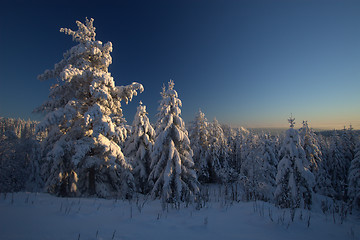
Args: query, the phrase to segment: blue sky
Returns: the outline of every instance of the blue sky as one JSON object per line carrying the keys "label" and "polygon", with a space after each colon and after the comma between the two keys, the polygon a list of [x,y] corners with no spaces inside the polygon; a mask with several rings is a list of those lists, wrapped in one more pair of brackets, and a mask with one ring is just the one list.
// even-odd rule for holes
{"label": "blue sky", "polygon": [[295,117],[299,128],[301,120],[308,120],[310,126],[317,128],[340,128],[351,123],[355,128],[360,129],[360,1],[337,1],[297,0],[276,1],[272,0],[206,1],[201,0],[187,1],[125,1],[89,3],[73,1],[50,2],[46,1],[14,1],[0,3],[0,116],[39,119],[43,116],[31,114],[32,110],[44,102],[54,81],[40,82],[36,76],[60,61],[64,52],[75,44],[68,35],[58,32],[61,27],[76,29],[75,20],[84,21],[85,17],[94,18],[98,41],[113,42],[113,63],[109,69],[118,85],[125,85],[135,81],[143,83],[145,92],[134,98],[132,103],[123,107],[126,118],[130,124],[140,100],[146,105],[152,122],[156,121],[156,114],[162,85],[172,79],[183,103],[182,116],[186,122],[191,121],[200,107],[210,121],[215,117],[221,122],[235,126],[256,127],[288,127],[287,120],[291,112]]}

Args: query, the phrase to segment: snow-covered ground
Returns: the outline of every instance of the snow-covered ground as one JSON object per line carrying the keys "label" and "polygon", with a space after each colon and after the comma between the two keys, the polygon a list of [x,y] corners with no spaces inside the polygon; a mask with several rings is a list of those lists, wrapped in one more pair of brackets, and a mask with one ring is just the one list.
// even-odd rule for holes
{"label": "snow-covered ground", "polygon": [[311,212],[297,210],[294,221],[290,221],[290,212],[276,208],[272,204],[261,202],[227,202],[215,198],[204,208],[196,210],[194,206],[181,206],[179,210],[170,207],[166,210],[162,210],[160,201],[141,200],[126,201],[91,198],[58,198],[44,193],[23,193],[5,194],[1,193],[0,198],[0,240],[20,239],[25,240],[36,240],[47,239],[51,240],[104,239],[169,239],[173,240],[180,239],[252,239],[321,240],[360,239],[360,221],[358,213],[351,215],[341,224],[339,215],[335,215],[335,222],[332,213],[326,215],[321,212],[320,207],[316,208]]}

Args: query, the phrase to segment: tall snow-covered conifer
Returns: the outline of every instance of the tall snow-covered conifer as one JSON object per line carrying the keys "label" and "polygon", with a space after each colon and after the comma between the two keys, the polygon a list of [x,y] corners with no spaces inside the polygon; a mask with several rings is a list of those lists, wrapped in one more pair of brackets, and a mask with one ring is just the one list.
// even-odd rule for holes
{"label": "tall snow-covered conifer", "polygon": [[207,157],[209,144],[208,140],[209,136],[208,127],[208,123],[204,113],[200,109],[196,116],[194,121],[191,126],[189,135],[191,143],[192,148],[194,153],[193,159],[195,164],[195,170],[196,168],[198,178],[200,182],[206,182],[209,178],[209,174],[207,161]]}
{"label": "tall snow-covered conifer", "polygon": [[39,80],[56,79],[57,83],[51,87],[49,98],[37,111],[47,113],[44,119],[38,126],[38,131],[47,131],[49,134],[44,142],[48,144],[46,154],[48,175],[46,185],[48,191],[61,196],[96,195],[101,197],[122,196],[129,196],[133,189],[133,179],[130,165],[125,158],[119,145],[126,138],[126,131],[120,102],[124,99],[127,103],[139,91],[143,91],[143,85],[136,83],[126,86],[117,87],[108,69],[112,61],[110,54],[112,50],[112,42],[104,44],[100,41],[95,40],[96,33],[93,24],[93,19],[86,19],[85,25],[77,20],[78,31],[65,28],[59,30],[64,33],[70,35],[77,44],[65,53],[63,60],[56,64],[53,70],[46,70],[44,74],[39,76]]}
{"label": "tall snow-covered conifer", "polygon": [[193,152],[190,146],[190,142],[184,122],[180,116],[181,112],[180,108],[182,105],[177,93],[174,89],[174,83],[171,79],[168,85],[168,89],[163,88],[156,127],[156,138],[151,158],[151,172],[149,178],[153,185],[152,190],[152,196],[159,197],[166,202],[175,203],[181,201],[191,201],[193,196],[199,191],[197,177],[194,168],[194,163],[192,158]]}
{"label": "tall snow-covered conifer", "polygon": [[310,209],[312,202],[312,188],[314,185],[314,176],[309,169],[309,162],[307,161],[305,152],[302,147],[300,138],[297,130],[294,129],[295,119],[291,117],[289,120],[290,125],[290,129],[287,130],[283,145],[280,151],[280,161],[277,169],[276,182],[277,186],[275,192],[275,200],[277,205],[283,208],[303,208]]}
{"label": "tall snow-covered conifer", "polygon": [[145,194],[149,191],[148,186],[148,179],[150,171],[150,155],[154,144],[155,132],[147,116],[146,107],[140,102],[132,124],[131,135],[127,140],[125,146],[124,152],[126,157],[130,158],[133,168],[133,173],[137,187],[140,192]]}

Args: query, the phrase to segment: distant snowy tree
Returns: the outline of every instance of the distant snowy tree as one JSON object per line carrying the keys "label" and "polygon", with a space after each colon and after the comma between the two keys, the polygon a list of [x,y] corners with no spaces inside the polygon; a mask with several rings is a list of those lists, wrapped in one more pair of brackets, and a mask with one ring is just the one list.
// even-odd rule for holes
{"label": "distant snowy tree", "polygon": [[241,156],[242,156],[241,170],[239,171],[243,172],[245,168],[246,170],[247,168],[246,164],[251,164],[251,160],[249,163],[248,158],[251,153],[254,152],[254,149],[257,148],[258,142],[259,140],[258,135],[250,131],[244,139],[242,146]]}
{"label": "distant snowy tree", "polygon": [[272,142],[269,136],[265,134],[260,137],[256,134],[250,133],[247,138],[246,147],[247,151],[246,156],[243,161],[241,167],[239,182],[243,184],[246,195],[247,200],[257,200],[259,199],[267,201],[272,200],[276,184],[275,181],[276,169],[278,160],[275,154],[275,150]]}
{"label": "distant snowy tree", "polygon": [[0,117],[0,192],[12,192],[33,190],[35,185],[41,187],[41,182],[37,177],[38,173],[34,168],[37,161],[36,157],[37,152],[39,149],[39,144],[34,135],[35,129],[37,123],[29,120],[25,121],[20,119],[4,118]]}
{"label": "distant snowy tree", "polygon": [[48,163],[46,170],[49,174],[46,183],[46,187],[49,192],[62,196],[94,195],[102,197],[121,196],[130,196],[134,185],[130,165],[124,156],[119,145],[126,137],[126,132],[120,101],[125,100],[126,104],[138,91],[142,92],[143,88],[141,84],[136,83],[126,86],[117,87],[108,69],[112,61],[110,54],[112,50],[111,42],[104,44],[100,41],[95,40],[96,33],[93,24],[93,19],[86,19],[85,25],[77,20],[78,31],[65,28],[60,29],[60,31],[72,36],[74,41],[79,43],[64,54],[64,59],[55,65],[54,70],[46,70],[44,74],[39,76],[39,80],[56,79],[58,83],[52,86],[48,100],[35,111],[46,113],[44,120],[38,126],[38,131],[47,131],[48,135],[44,143],[51,145],[47,147],[46,159]]}
{"label": "distant snowy tree", "polygon": [[291,117],[289,120],[290,125],[290,129],[287,130],[283,145],[280,151],[280,161],[278,165],[276,179],[276,183],[277,185],[274,197],[277,205],[283,208],[303,208],[310,209],[312,202],[312,188],[314,185],[314,176],[309,169],[309,162],[307,161],[305,152],[302,147],[300,138],[297,130],[294,129],[295,119]]}
{"label": "distant snowy tree", "polygon": [[275,191],[276,185],[276,173],[279,160],[277,156],[275,146],[276,142],[276,138],[273,138],[267,134],[264,134],[260,139],[259,153],[260,159],[260,171],[258,187],[257,191],[263,200],[269,200],[273,199],[273,195]]}
{"label": "distant snowy tree", "polygon": [[190,128],[189,136],[194,154],[193,158],[198,178],[200,182],[206,182],[209,178],[209,174],[207,161],[207,157],[209,145],[209,133],[208,129],[209,123],[208,123],[204,113],[200,109],[198,113],[195,118]]}
{"label": "distant snowy tree", "polygon": [[247,176],[244,173],[248,171],[249,167],[252,168],[252,160],[249,160],[254,157],[255,153],[258,154],[259,136],[253,132],[250,131],[243,135],[241,139],[240,152],[240,161],[241,159],[240,166],[240,175]]}
{"label": "distant snowy tree", "polygon": [[241,164],[239,179],[242,184],[243,184],[246,195],[246,200],[257,200],[257,195],[256,191],[257,189],[257,183],[259,176],[258,177],[259,172],[258,166],[260,162],[259,157],[259,150],[258,148],[259,140],[258,136],[251,132],[246,138],[245,142],[242,147],[242,156],[243,156]]}
{"label": "distant snowy tree", "polygon": [[310,164],[310,169],[315,175],[318,170],[318,166],[319,164],[322,160],[322,153],[319,146],[316,135],[315,134],[309,127],[307,121],[303,121],[303,125],[302,127],[299,131],[302,141],[302,147],[303,147],[306,154],[306,157]]}
{"label": "distant snowy tree", "polygon": [[319,148],[322,154],[322,161],[318,165],[318,169],[315,175],[316,180],[316,184],[314,190],[319,194],[333,198],[337,195],[334,188],[333,179],[333,174],[336,167],[334,163],[332,156],[332,151],[331,147],[333,147],[332,137],[326,135],[330,134],[330,131],[320,133],[318,137]]}
{"label": "distant snowy tree", "polygon": [[146,194],[149,190],[148,183],[148,179],[150,171],[150,155],[154,144],[155,132],[147,116],[146,107],[140,102],[132,124],[131,133],[130,137],[126,141],[124,152],[126,157],[130,158],[133,168],[133,174],[137,185],[140,192]]}
{"label": "distant snowy tree", "polygon": [[356,153],[354,158],[351,163],[350,170],[349,168],[348,185],[349,185],[348,192],[350,203],[354,208],[360,209],[360,141],[357,146],[355,151]]}
{"label": "distant snowy tree", "polygon": [[33,138],[35,134],[36,127],[38,123],[36,121],[17,119],[0,117],[0,134],[4,134],[7,132],[13,132],[19,140],[20,139],[26,139]]}
{"label": "distant snowy tree", "polygon": [[222,127],[226,141],[228,156],[228,164],[230,169],[231,167],[232,171],[232,175],[234,176],[229,176],[229,180],[231,181],[233,179],[237,179],[237,170],[236,172],[238,165],[237,158],[238,154],[237,156],[238,141],[237,143],[238,137],[239,129],[232,128],[230,125],[226,124],[221,124]]}
{"label": "distant snowy tree", "polygon": [[229,167],[229,154],[227,142],[222,127],[215,117],[213,121],[209,126],[209,145],[207,157],[207,161],[209,176],[208,182],[214,183],[215,182],[220,183],[224,183],[228,181],[231,174],[233,170]]}
{"label": "distant snowy tree", "polygon": [[327,167],[328,171],[335,194],[336,195],[332,196],[339,200],[346,200],[347,182],[348,178],[347,178],[350,165],[349,159],[345,159],[344,151],[341,139],[339,136],[337,131],[334,131],[333,135],[330,140],[329,153],[327,161],[328,165]]}
{"label": "distant snowy tree", "polygon": [[348,187],[347,183],[349,170],[351,163],[355,156],[355,148],[356,144],[354,132],[352,126],[350,125],[349,129],[344,128],[341,132],[340,136],[341,144],[341,148],[343,155],[343,166],[345,174],[344,174],[342,179],[341,180],[344,186],[344,188],[342,191],[342,197],[344,201],[348,201]]}
{"label": "distant snowy tree", "polygon": [[342,148],[343,153],[344,155],[344,159],[347,166],[348,167],[350,167],[350,162],[354,159],[355,153],[355,147],[356,145],[355,138],[352,126],[350,125],[349,129],[346,129],[345,125],[344,128],[341,132],[339,137],[340,137]]}
{"label": "distant snowy tree", "polygon": [[234,141],[230,146],[232,149],[232,167],[235,171],[236,173],[240,173],[242,164],[245,160],[247,155],[248,155],[248,151],[246,143],[247,143],[248,139],[252,137],[252,134],[246,129],[242,127],[236,129],[236,135],[234,139]]}
{"label": "distant snowy tree", "polygon": [[190,146],[190,142],[184,122],[180,116],[181,112],[180,108],[182,105],[177,93],[174,89],[174,82],[170,80],[167,90],[163,88],[156,127],[156,138],[151,158],[151,171],[149,179],[153,184],[152,193],[153,196],[162,198],[165,202],[175,203],[181,201],[190,201],[199,190],[197,178],[194,168],[194,163],[192,158],[193,152]]}
{"label": "distant snowy tree", "polygon": [[19,191],[24,190],[25,183],[28,173],[27,169],[28,167],[28,160],[23,159],[22,160],[18,154],[19,146],[20,142],[15,133],[11,131],[8,131],[1,134],[0,139],[0,192],[15,192]]}
{"label": "distant snowy tree", "polygon": [[25,188],[27,191],[36,192],[42,192],[44,188],[44,176],[42,171],[43,163],[42,159],[41,158],[41,143],[35,140],[31,140],[32,145],[31,146],[31,156],[29,164],[29,174],[28,179],[27,179]]}
{"label": "distant snowy tree", "polygon": [[330,159],[326,157],[326,154],[323,159],[318,166],[318,170],[316,174],[316,180],[315,191],[318,193],[332,198],[336,196],[336,192],[335,192],[332,180],[333,164]]}

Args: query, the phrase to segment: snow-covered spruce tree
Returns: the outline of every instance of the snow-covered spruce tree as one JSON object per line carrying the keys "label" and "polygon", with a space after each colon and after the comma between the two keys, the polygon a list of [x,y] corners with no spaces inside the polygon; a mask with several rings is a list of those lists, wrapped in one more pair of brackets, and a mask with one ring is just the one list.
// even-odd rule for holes
{"label": "snow-covered spruce tree", "polygon": [[232,163],[233,161],[232,167],[237,174],[239,174],[240,173],[242,164],[245,159],[246,154],[247,150],[245,148],[246,142],[248,138],[251,134],[248,130],[242,127],[236,129],[236,135],[234,139],[234,142],[230,145],[232,154]]}
{"label": "snow-covered spruce tree", "polygon": [[314,189],[316,193],[333,198],[337,195],[334,189],[334,187],[332,181],[333,163],[330,159],[326,157],[328,155],[323,155],[323,160],[320,162],[318,170],[315,177],[316,177],[316,182],[315,189]]}
{"label": "snow-covered spruce tree", "polygon": [[256,193],[257,187],[256,187],[259,176],[258,177],[259,171],[259,162],[260,164],[259,155],[258,143],[259,139],[258,136],[252,133],[249,133],[243,146],[243,155],[244,157],[241,165],[239,177],[239,181],[243,186],[245,193],[246,199],[247,201],[252,200],[257,200],[257,195]]}
{"label": "snow-covered spruce tree", "polygon": [[341,151],[343,155],[343,161],[341,164],[343,168],[344,174],[342,180],[341,180],[343,184],[343,188],[341,191],[341,196],[342,200],[347,201],[348,199],[348,175],[351,162],[354,159],[355,155],[355,147],[356,145],[354,133],[352,126],[350,125],[349,129],[346,129],[345,125],[344,128],[341,132],[340,136],[341,146]]}
{"label": "snow-covered spruce tree", "polygon": [[238,137],[239,129],[232,128],[230,125],[226,124],[222,124],[222,128],[226,139],[227,150],[228,158],[228,164],[230,169],[232,169],[231,176],[228,177],[229,181],[236,180],[237,180],[238,176],[238,167],[239,167],[237,159],[238,155],[237,156],[238,141],[237,143]]}
{"label": "snow-covered spruce tree", "polygon": [[360,141],[357,145],[355,152],[355,156],[351,163],[350,170],[349,168],[348,185],[348,193],[350,204],[355,208],[360,209]]}
{"label": "snow-covered spruce tree", "polygon": [[289,118],[290,128],[286,131],[286,135],[280,152],[280,161],[278,165],[276,179],[276,183],[277,185],[274,196],[276,204],[282,208],[301,208],[310,209],[312,202],[312,189],[314,185],[314,176],[309,169],[309,162],[307,161],[305,152],[302,147],[300,138],[297,130],[294,129],[295,119],[291,117]]}
{"label": "snow-covered spruce tree", "polygon": [[338,135],[338,131],[334,131],[331,137],[330,142],[329,153],[327,161],[328,165],[327,167],[330,177],[333,189],[335,193],[334,197],[338,200],[346,200],[347,192],[348,173],[350,165],[349,159],[345,159],[344,151],[341,139]]}
{"label": "snow-covered spruce tree", "polygon": [[132,125],[131,135],[126,141],[124,152],[125,156],[129,158],[133,167],[133,173],[138,191],[144,194],[147,194],[149,190],[148,183],[148,179],[150,171],[150,155],[154,144],[155,132],[147,116],[146,107],[141,102],[137,109]]}
{"label": "snow-covered spruce tree", "polygon": [[260,137],[259,146],[260,165],[259,168],[261,174],[259,176],[258,188],[257,192],[258,192],[260,198],[264,200],[272,200],[275,191],[276,185],[276,172],[279,160],[276,153],[275,144],[275,139],[265,133],[264,135]]}
{"label": "snow-covered spruce tree", "polygon": [[259,136],[254,133],[249,131],[246,135],[242,137],[242,142],[240,150],[241,163],[240,168],[240,177],[245,176],[244,172],[246,172],[249,167],[252,167],[252,161],[248,159],[253,157],[254,156],[249,156],[255,154],[253,153],[258,151],[257,150],[259,140]]}
{"label": "snow-covered spruce tree", "polygon": [[182,105],[177,93],[174,89],[174,82],[170,79],[167,90],[163,86],[162,97],[159,108],[158,119],[156,125],[156,138],[151,158],[151,171],[149,179],[153,186],[151,191],[153,196],[161,198],[165,202],[176,203],[180,201],[191,201],[193,197],[199,190],[197,178],[194,168],[194,163],[192,158],[193,154],[184,121],[180,116],[181,112],[180,108]]}
{"label": "snow-covered spruce tree", "polygon": [[344,156],[345,161],[348,168],[350,167],[350,164],[353,159],[354,159],[355,153],[355,148],[356,144],[355,140],[354,133],[352,126],[350,124],[350,126],[347,130],[345,126],[344,125],[344,129],[341,132],[340,136],[342,147],[342,149]]}
{"label": "snow-covered spruce tree", "polygon": [[58,83],[51,87],[49,99],[35,111],[46,113],[45,117],[38,127],[38,131],[47,131],[48,135],[44,142],[47,146],[45,155],[47,163],[45,169],[48,173],[45,188],[51,193],[61,196],[95,195],[101,197],[124,196],[129,197],[133,191],[134,183],[130,165],[125,158],[119,145],[126,137],[126,131],[120,102],[124,100],[128,102],[138,91],[143,92],[142,84],[134,83],[127,86],[116,87],[114,81],[107,69],[112,61],[110,54],[112,50],[111,42],[104,44],[100,41],[95,40],[95,28],[93,24],[93,19],[86,19],[85,25],[77,20],[78,31],[64,28],[59,31],[72,36],[77,45],[65,52],[63,60],[56,64],[53,70],[47,70],[39,76],[39,80],[56,79]]}
{"label": "snow-covered spruce tree", "polygon": [[223,130],[216,118],[214,118],[213,122],[209,126],[209,146],[207,156],[207,161],[209,176],[208,182],[213,183],[224,183],[228,181],[233,171],[230,167],[228,162],[229,160],[229,155],[227,143]]}
{"label": "snow-covered spruce tree", "polygon": [[318,170],[318,166],[319,164],[322,160],[322,154],[317,140],[317,136],[315,134],[312,129],[309,128],[307,121],[303,121],[303,125],[299,132],[302,142],[302,146],[306,154],[306,157],[310,164],[310,169],[314,174],[315,175]]}
{"label": "snow-covered spruce tree", "polygon": [[321,194],[325,196],[333,197],[336,195],[333,186],[330,172],[333,171],[332,167],[333,167],[329,157],[330,155],[330,146],[329,137],[326,137],[322,135],[319,135],[318,138],[319,147],[320,151],[322,154],[322,160],[318,165],[318,169],[315,175],[316,182],[315,187],[314,189],[316,193]]}
{"label": "snow-covered spruce tree", "polygon": [[191,142],[191,146],[194,153],[193,158],[195,164],[195,168],[197,173],[198,179],[201,182],[206,182],[209,178],[209,174],[207,160],[207,152],[209,143],[208,140],[209,136],[208,127],[208,123],[204,113],[200,109],[198,113],[195,118],[192,124],[189,131],[189,137]]}
{"label": "snow-covered spruce tree", "polygon": [[247,138],[247,141],[245,147],[247,153],[246,154],[241,166],[239,178],[239,182],[243,185],[245,192],[246,196],[246,200],[258,200],[258,199],[266,201],[272,200],[276,185],[275,181],[276,169],[278,161],[275,151],[276,151],[274,145],[269,136],[265,134],[261,136],[255,135],[257,134],[250,133]]}

